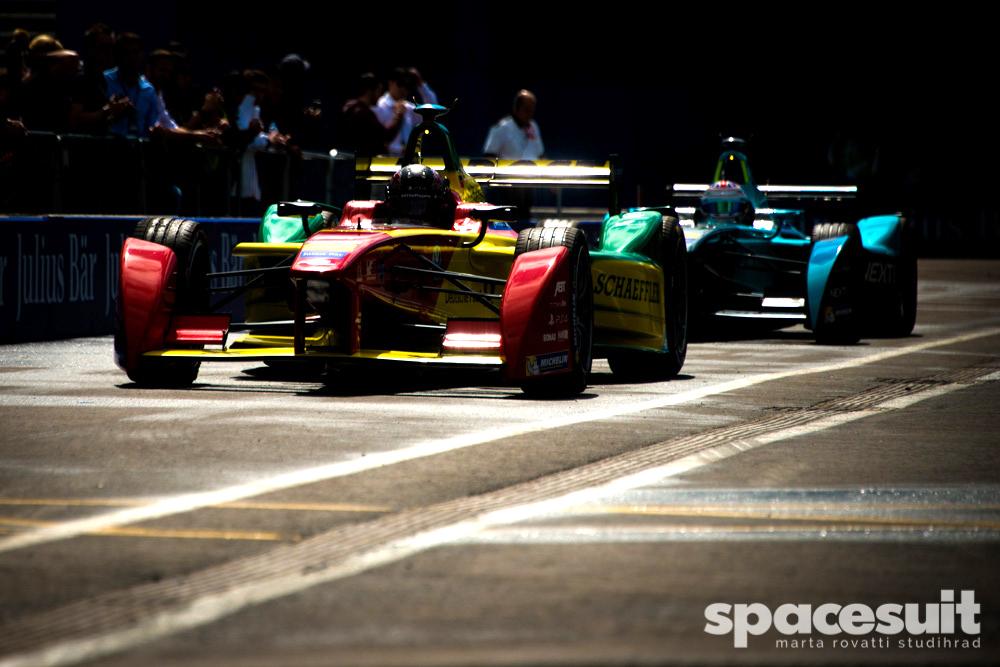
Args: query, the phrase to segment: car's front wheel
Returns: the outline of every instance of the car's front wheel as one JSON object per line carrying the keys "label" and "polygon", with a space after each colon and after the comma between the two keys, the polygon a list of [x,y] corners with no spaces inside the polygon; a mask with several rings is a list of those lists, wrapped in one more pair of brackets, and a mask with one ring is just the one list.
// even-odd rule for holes
{"label": "car's front wheel", "polygon": [[593,358],[593,291],[589,255],[584,233],[576,227],[542,227],[523,230],[519,235],[515,248],[515,257],[530,251],[562,246],[568,248],[569,254],[571,329],[570,353],[572,361],[572,369],[568,372],[549,376],[532,378],[523,382],[521,388],[529,396],[539,398],[564,398],[578,395],[586,389]]}
{"label": "car's front wheel", "polygon": [[[177,261],[173,292],[167,294],[167,299],[173,299],[173,312],[191,313],[202,312],[208,309],[208,275],[210,268],[210,253],[206,234],[200,223],[182,219],[157,217],[145,219],[139,222],[132,236],[168,247],[176,253]],[[179,387],[190,386],[197,378],[201,362],[185,359],[173,359],[162,357],[146,357],[139,355],[133,368],[127,370],[128,377],[139,385],[161,387]],[[119,323],[116,332],[116,347],[124,348],[124,323]]]}

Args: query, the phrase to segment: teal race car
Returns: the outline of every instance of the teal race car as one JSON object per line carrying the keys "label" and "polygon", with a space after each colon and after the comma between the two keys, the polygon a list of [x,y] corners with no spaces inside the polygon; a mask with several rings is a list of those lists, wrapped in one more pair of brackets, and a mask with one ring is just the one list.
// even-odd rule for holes
{"label": "teal race car", "polygon": [[[844,210],[857,194],[856,186],[799,186],[757,185],[749,166],[742,139],[726,138],[710,184],[674,184],[671,189],[674,207],[654,209],[677,215],[684,230],[689,258],[691,314],[700,336],[728,336],[801,324],[812,331],[817,341],[827,343],[852,343],[863,337],[908,337],[914,328],[917,303],[917,264],[914,231],[902,215],[893,213],[849,221]],[[803,207],[787,208],[778,205],[791,202],[812,203],[812,212]]]}

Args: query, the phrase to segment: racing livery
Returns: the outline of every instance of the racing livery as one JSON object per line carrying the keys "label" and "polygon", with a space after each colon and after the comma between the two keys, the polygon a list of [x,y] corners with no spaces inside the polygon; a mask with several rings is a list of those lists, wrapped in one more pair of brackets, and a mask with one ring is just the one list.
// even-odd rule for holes
{"label": "racing livery", "polygon": [[[257,242],[237,244],[232,253],[244,259],[244,270],[210,274],[205,233],[194,221],[162,218],[144,219],[122,249],[115,360],[138,384],[185,387],[195,381],[201,361],[222,360],[307,363],[345,369],[376,361],[472,368],[496,367],[506,381],[537,397],[573,396],[585,390],[594,353],[608,356],[617,372],[668,377],[678,373],[686,351],[686,294],[683,234],[675,218],[654,212],[617,214],[617,196],[599,248],[590,253],[583,231],[571,225],[542,226],[515,233],[507,223],[516,219],[516,210],[484,203],[480,183],[608,185],[614,181],[611,166],[576,163],[523,164],[509,161],[459,160],[448,131],[436,119],[447,110],[432,104],[417,108],[425,120],[412,131],[404,159],[358,160],[359,179],[385,193],[384,199],[358,199],[340,208],[309,202],[286,202],[273,206],[264,217]],[[243,295],[246,322],[233,323],[224,306]],[[429,137],[443,144],[443,159],[423,158],[424,142]],[[213,286],[236,277],[247,281],[239,288]]]}
{"label": "racing livery", "polygon": [[[916,315],[917,271],[913,232],[900,214],[870,216],[855,222],[817,222],[808,236],[802,231],[808,223],[805,209],[772,207],[771,200],[809,200],[828,208],[856,196],[855,186],[802,186],[756,185],[740,139],[725,138],[711,184],[676,184],[671,188],[675,199],[698,198],[695,206],[669,208],[681,217],[690,256],[692,313],[711,335],[743,325],[776,328],[802,323],[821,342],[855,342],[862,336],[908,336],[912,331]],[[844,215],[834,207],[833,215]]]}

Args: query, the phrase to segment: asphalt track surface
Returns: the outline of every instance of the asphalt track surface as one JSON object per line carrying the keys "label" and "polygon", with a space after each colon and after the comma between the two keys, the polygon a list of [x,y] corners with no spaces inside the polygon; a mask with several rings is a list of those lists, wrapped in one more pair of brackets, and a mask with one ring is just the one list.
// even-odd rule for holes
{"label": "asphalt track surface", "polygon": [[[194,665],[997,664],[1000,660],[1000,419],[1000,261],[921,260],[918,325],[907,339],[867,339],[855,346],[817,346],[803,330],[692,344],[682,375],[669,383],[622,384],[598,361],[588,393],[569,401],[529,401],[491,376],[390,375],[350,385],[248,364],[204,364],[196,387],[185,391],[139,390],[112,364],[110,338],[0,346],[0,665]],[[717,602],[772,613],[784,605],[917,605],[917,618],[898,632],[807,628],[794,635],[747,613],[747,648],[737,647],[737,632],[709,634],[707,608]],[[951,634],[917,628],[938,612],[955,620]],[[956,616],[964,591],[972,591],[977,608]]]}

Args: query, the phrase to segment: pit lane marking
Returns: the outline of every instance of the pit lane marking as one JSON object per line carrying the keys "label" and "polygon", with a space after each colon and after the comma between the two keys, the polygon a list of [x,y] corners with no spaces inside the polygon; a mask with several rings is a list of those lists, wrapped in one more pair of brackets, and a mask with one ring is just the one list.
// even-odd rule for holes
{"label": "pit lane marking", "polygon": [[[30,532],[0,539],[0,553],[72,538],[111,527],[139,523],[331,479],[355,474],[503,439],[542,432],[561,427],[602,420],[685,403],[785,378],[844,370],[935,348],[1000,335],[1000,327],[886,350],[865,356],[843,360],[819,366],[811,365],[741,378],[633,404],[599,409],[583,413],[552,417],[533,423],[517,424],[485,431],[419,443],[395,450],[374,453],[363,457],[304,469],[230,487],[182,495],[147,506],[129,508],[96,516],[70,520]],[[26,397],[39,400],[42,405],[47,398],[76,401],[76,399],[58,397]],[[121,401],[111,400],[114,405],[121,406]],[[180,400],[187,405],[195,401]]]}
{"label": "pit lane marking", "polygon": [[[6,651],[20,651],[0,661],[0,667],[70,664],[113,654],[172,634],[206,625],[246,608],[402,560],[433,548],[463,544],[504,526],[509,526],[661,482],[667,478],[781,439],[784,431],[795,437],[886,412],[890,403],[896,410],[976,384],[999,373],[988,367],[976,366],[916,381],[832,400],[801,410],[799,419],[778,415],[677,438],[478,496],[461,497],[430,506],[402,510],[372,522],[347,525],[268,552],[215,566],[179,578],[103,594],[0,626],[0,647]],[[789,534],[811,537],[802,527],[784,525]],[[967,531],[974,536],[996,539],[994,531]],[[828,525],[813,524],[823,538],[832,532]],[[104,610],[99,619],[92,616],[95,608]],[[872,528],[852,532],[868,535]]]}

